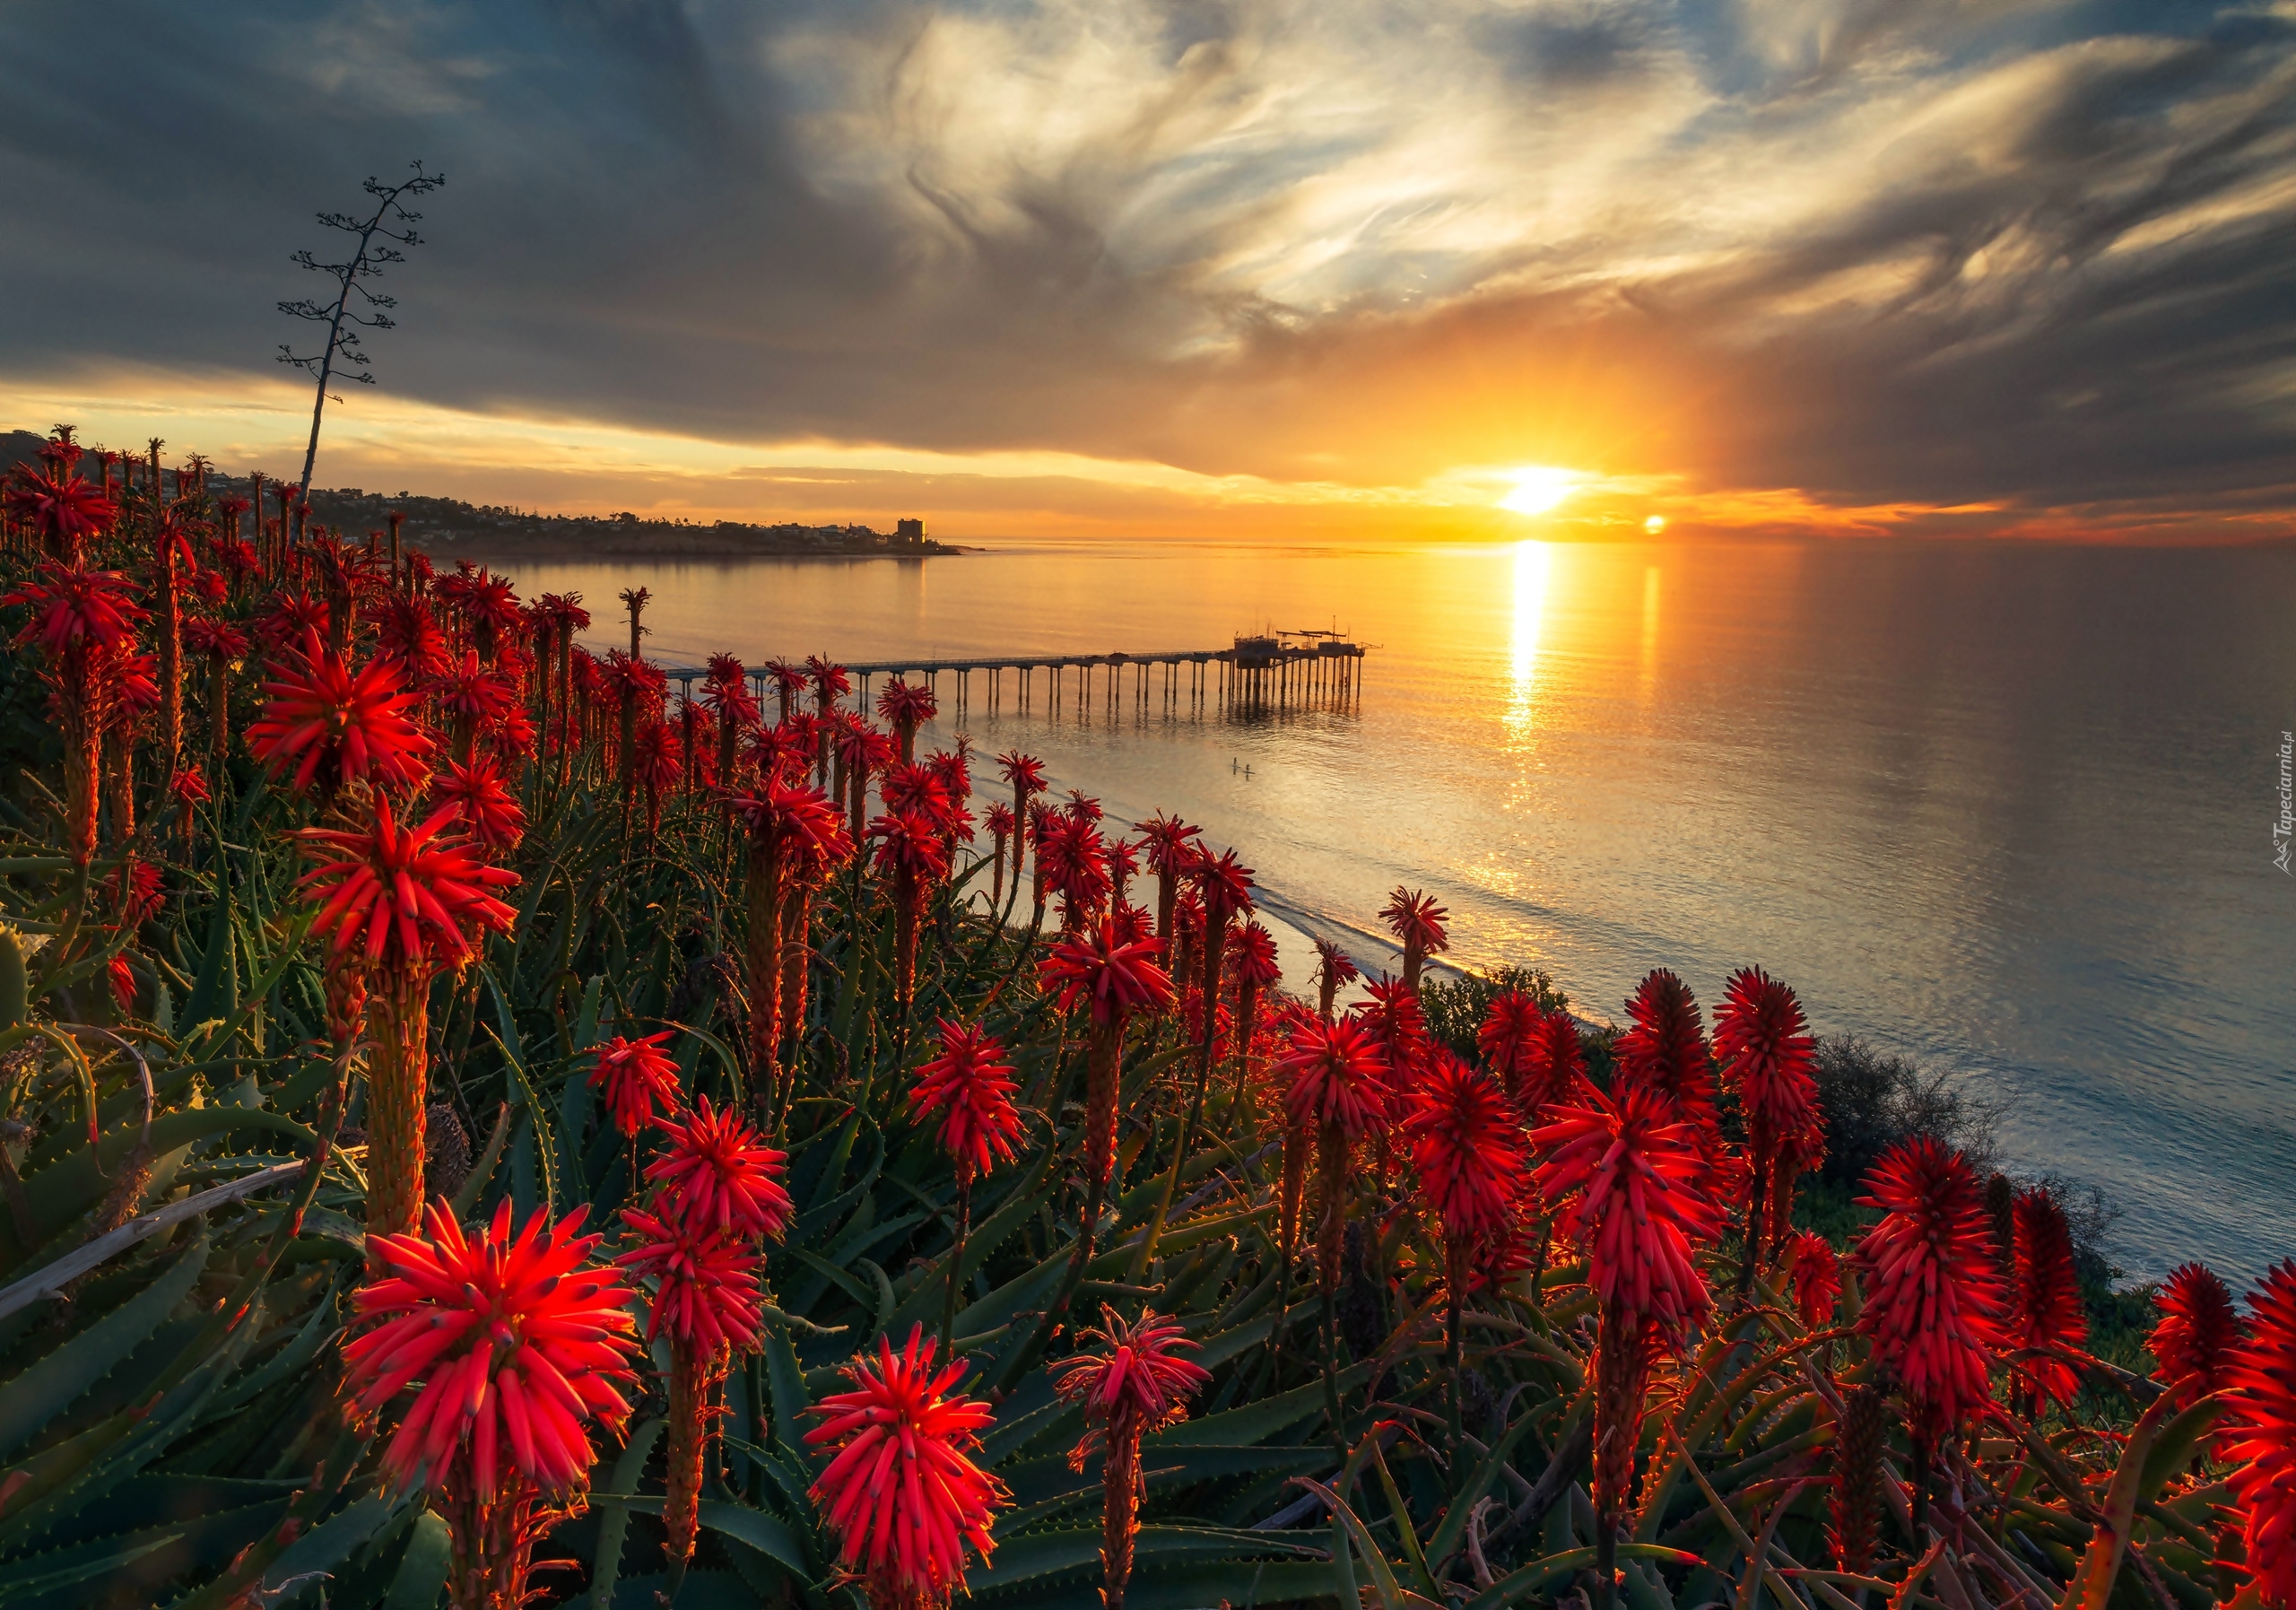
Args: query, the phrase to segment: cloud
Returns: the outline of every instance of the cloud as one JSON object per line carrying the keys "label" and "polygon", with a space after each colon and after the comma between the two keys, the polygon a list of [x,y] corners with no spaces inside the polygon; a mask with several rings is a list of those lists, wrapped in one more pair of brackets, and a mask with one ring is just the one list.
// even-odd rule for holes
{"label": "cloud", "polygon": [[945,455],[1040,453],[1301,488],[1300,507],[1442,486],[1462,466],[1550,462],[1681,489],[1679,529],[1752,509],[1968,509],[1999,529],[2287,532],[2296,503],[2296,13],[2247,5],[1661,4],[1038,0],[1033,4],[745,5],[658,0],[304,5],[125,5],[102,42],[18,7],[0,20],[20,89],[0,110],[1,270],[20,315],[0,326],[0,372],[20,389],[68,374],[260,375],[285,330],[270,304],[309,291],[285,260],[362,177],[419,155],[449,173],[413,260],[393,274],[403,325],[370,346],[389,392],[440,409],[746,444],[876,443]]}

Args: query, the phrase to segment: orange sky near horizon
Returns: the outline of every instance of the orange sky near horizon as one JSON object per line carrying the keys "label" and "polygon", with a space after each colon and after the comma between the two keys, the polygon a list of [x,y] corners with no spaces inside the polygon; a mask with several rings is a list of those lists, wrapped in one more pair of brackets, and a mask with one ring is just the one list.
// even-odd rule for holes
{"label": "orange sky near horizon", "polygon": [[[1806,536],[1987,536],[2075,541],[2241,543],[2296,539],[2296,519],[2278,510],[2196,518],[2181,511],[2008,511],[2001,504],[1838,503],[1796,489],[1740,487],[1662,467],[1684,423],[1604,431],[1598,421],[1624,405],[1616,385],[1590,388],[1576,420],[1463,419],[1460,398],[1396,429],[1382,425],[1378,467],[1438,466],[1411,481],[1341,478],[1353,464],[1331,463],[1326,477],[1310,476],[1303,447],[1300,477],[1206,473],[1146,459],[1104,458],[1071,451],[949,451],[818,440],[734,443],[591,421],[469,412],[356,389],[327,405],[315,483],[443,496],[554,513],[602,514],[628,509],[658,519],[858,522],[888,528],[895,518],[918,515],[944,540],[1042,536],[1269,540],[1582,541]],[[157,434],[168,457],[198,451],[230,474],[298,474],[309,429],[310,391],[291,380],[111,368],[41,380],[0,375],[1,427],[36,430],[69,421],[90,445],[137,447]],[[1500,400],[1466,398],[1466,406],[1503,411]],[[1525,442],[1539,456],[1506,452]]]}

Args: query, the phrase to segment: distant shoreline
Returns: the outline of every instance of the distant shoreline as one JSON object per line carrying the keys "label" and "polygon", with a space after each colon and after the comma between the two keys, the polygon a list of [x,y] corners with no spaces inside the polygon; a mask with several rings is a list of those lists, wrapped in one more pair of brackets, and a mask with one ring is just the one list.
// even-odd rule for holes
{"label": "distant shoreline", "polygon": [[759,559],[903,560],[957,556],[974,550],[928,539],[923,547],[898,548],[858,543],[783,544],[716,540],[709,527],[695,528],[690,539],[673,535],[620,542],[593,542],[542,537],[524,539],[491,533],[458,534],[419,529],[410,523],[403,531],[403,545],[427,554],[435,564],[463,559],[509,564],[676,561],[731,562]]}
{"label": "distant shoreline", "polygon": [[[391,496],[358,488],[314,488],[309,495],[310,520],[356,544],[370,532],[380,536],[397,515],[401,545],[438,561],[469,559],[516,563],[814,558],[951,558],[968,550],[926,537],[921,518],[901,518],[890,534],[855,522],[813,526],[789,519],[770,524],[722,520],[705,525],[682,520],[646,518],[629,511],[603,516],[551,514],[403,492]],[[0,470],[36,459],[48,439],[25,430],[0,432]],[[211,490],[248,495],[254,490],[249,477],[215,471],[206,481]],[[276,519],[275,482],[266,482],[259,518]]]}
{"label": "distant shoreline", "polygon": [[645,518],[628,512],[601,517],[548,514],[405,493],[391,496],[359,489],[313,490],[310,499],[313,520],[340,531],[348,541],[387,527],[393,512],[401,516],[401,544],[439,560],[474,559],[514,563],[793,558],[952,557],[961,550],[926,537],[921,519],[903,519],[890,535],[857,524],[814,526],[787,520],[771,525],[723,520],[709,524]]}

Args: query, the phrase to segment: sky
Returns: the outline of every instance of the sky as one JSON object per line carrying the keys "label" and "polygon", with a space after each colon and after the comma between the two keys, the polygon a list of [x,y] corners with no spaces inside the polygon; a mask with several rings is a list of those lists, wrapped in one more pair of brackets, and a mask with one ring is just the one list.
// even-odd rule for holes
{"label": "sky", "polygon": [[2296,538],[2296,4],[2119,0],[1214,0],[744,4],[638,0],[113,4],[96,13],[1,4],[0,430],[76,422],[86,439],[201,451],[230,470],[299,471],[312,390],[275,352],[311,336],[274,306],[326,288],[290,257],[338,244],[314,220],[420,159],[448,182],[420,204],[422,244],[384,280],[398,326],[367,340],[377,385],[335,387],[315,481],[553,509],[740,518],[926,518],[935,534],[1482,538],[1897,534],[2171,543]]}

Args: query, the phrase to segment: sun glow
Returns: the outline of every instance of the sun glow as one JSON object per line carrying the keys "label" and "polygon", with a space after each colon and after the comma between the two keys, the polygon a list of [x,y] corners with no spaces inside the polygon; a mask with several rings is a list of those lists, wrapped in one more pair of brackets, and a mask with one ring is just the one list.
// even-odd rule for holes
{"label": "sun glow", "polygon": [[1516,488],[1500,501],[1499,507],[1519,514],[1540,515],[1554,509],[1570,495],[1582,477],[1576,472],[1558,467],[1535,466],[1509,471]]}

